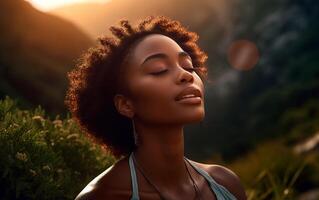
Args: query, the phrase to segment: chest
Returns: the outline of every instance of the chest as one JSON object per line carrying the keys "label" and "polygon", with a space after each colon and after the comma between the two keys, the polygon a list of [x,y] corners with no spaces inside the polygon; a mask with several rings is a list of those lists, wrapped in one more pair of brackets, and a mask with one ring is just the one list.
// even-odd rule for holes
{"label": "chest", "polygon": [[[197,183],[201,200],[217,200],[216,196],[211,188],[204,178],[203,180],[199,180]],[[158,192],[149,187],[143,188],[143,184],[139,184],[139,199],[142,200],[162,200]],[[168,200],[195,200],[195,191],[190,191],[187,193],[167,193],[163,192],[163,196]],[[119,200],[129,200],[132,194],[132,190],[115,190],[114,193],[114,199]]]}

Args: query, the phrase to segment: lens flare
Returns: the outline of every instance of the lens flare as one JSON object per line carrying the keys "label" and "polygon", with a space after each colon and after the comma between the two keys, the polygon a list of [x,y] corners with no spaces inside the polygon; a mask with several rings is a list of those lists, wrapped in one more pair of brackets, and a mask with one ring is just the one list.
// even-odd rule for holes
{"label": "lens flare", "polygon": [[239,70],[249,70],[255,67],[259,60],[260,56],[259,52],[255,44],[255,43],[252,42],[248,40],[237,40],[233,42],[232,42],[228,50],[228,60],[231,66],[236,69]]}

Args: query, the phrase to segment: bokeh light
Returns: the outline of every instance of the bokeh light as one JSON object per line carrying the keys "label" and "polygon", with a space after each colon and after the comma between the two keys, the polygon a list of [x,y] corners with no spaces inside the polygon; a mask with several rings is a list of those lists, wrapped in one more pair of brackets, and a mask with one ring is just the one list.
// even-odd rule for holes
{"label": "bokeh light", "polygon": [[255,66],[259,60],[260,56],[259,52],[255,44],[255,43],[252,42],[248,40],[236,40],[230,44],[228,51],[228,61],[230,65],[234,68],[238,70],[249,70],[255,67]]}

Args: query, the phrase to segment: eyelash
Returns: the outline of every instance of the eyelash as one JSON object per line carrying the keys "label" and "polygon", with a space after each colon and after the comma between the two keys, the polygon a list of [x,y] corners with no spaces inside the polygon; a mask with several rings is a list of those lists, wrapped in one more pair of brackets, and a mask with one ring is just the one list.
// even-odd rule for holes
{"label": "eyelash", "polygon": [[[164,70],[162,71],[154,73],[152,73],[150,74],[156,75],[160,75],[166,72],[167,71],[169,70]],[[188,68],[185,70],[190,70],[192,72],[196,71],[196,68]]]}

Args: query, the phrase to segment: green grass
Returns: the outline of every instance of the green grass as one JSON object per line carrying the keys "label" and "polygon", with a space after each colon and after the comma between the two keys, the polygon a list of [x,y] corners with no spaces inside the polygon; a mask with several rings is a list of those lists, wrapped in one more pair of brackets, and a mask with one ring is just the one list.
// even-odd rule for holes
{"label": "green grass", "polygon": [[290,147],[286,146],[279,140],[273,140],[258,145],[256,149],[227,165],[231,169],[239,176],[245,188],[249,200],[262,200],[266,199],[283,200],[295,199],[301,193],[319,186],[319,156],[316,152],[305,155],[298,155],[294,153]]}

